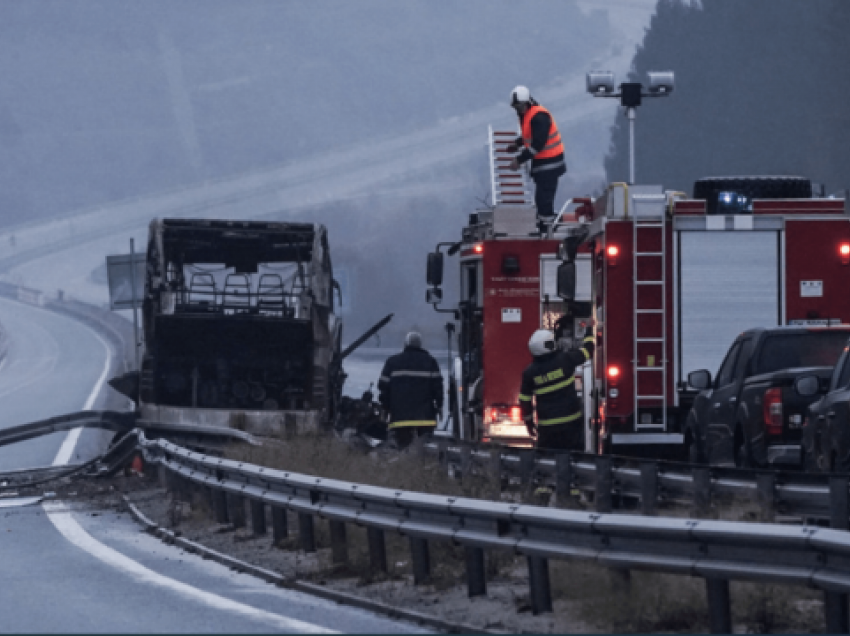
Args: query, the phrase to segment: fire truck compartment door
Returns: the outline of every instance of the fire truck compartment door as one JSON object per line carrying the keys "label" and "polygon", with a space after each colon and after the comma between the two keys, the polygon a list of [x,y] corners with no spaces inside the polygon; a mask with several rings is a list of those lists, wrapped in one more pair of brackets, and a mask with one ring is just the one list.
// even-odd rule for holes
{"label": "fire truck compartment door", "polygon": [[686,379],[689,372],[707,368],[714,376],[728,348],[740,333],[749,328],[780,325],[781,317],[779,232],[772,231],[680,231],[678,249],[680,272],[679,351],[678,382]]}

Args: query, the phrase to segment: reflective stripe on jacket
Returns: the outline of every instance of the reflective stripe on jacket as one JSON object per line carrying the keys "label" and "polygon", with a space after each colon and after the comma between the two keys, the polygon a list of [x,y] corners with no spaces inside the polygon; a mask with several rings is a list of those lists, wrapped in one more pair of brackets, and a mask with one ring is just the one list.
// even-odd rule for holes
{"label": "reflective stripe on jacket", "polygon": [[391,422],[389,428],[429,426],[436,426],[437,411],[443,406],[443,379],[437,362],[426,350],[416,347],[406,347],[402,353],[390,357],[385,364],[378,383],[379,401],[389,413]]}
{"label": "reflective stripe on jacket", "polygon": [[524,422],[533,421],[535,406],[538,426],[546,426],[569,423],[580,420],[581,414],[581,404],[575,388],[575,370],[593,356],[594,346],[594,335],[587,335],[584,339],[581,347],[565,351],[558,350],[535,358],[523,372],[519,400]]}
{"label": "reflective stripe on jacket", "polygon": [[[533,161],[531,170],[532,174],[548,170],[565,170],[564,148],[560,134],[554,119],[546,109],[538,104],[533,104],[521,119],[522,142]],[[532,122],[536,115],[543,113],[549,121],[548,131],[545,132],[545,139],[542,139],[544,133],[540,128],[545,122],[535,127]],[[538,138],[534,139],[536,131]]]}

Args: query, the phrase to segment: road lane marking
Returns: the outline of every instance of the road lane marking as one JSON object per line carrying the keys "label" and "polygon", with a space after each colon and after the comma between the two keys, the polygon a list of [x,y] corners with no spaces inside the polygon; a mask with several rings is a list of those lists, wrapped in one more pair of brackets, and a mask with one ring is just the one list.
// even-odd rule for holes
{"label": "road lane marking", "polygon": [[[57,466],[66,465],[70,460],[82,431],[82,427],[78,427],[69,431],[58,451],[55,457],[52,465]],[[94,404],[103,387],[110,369],[112,350],[108,343],[96,333],[92,332],[105,348],[107,354],[105,364],[103,370],[92,391],[86,401],[82,410],[90,410]]]}
{"label": "road lane marking", "polygon": [[[73,518],[69,509],[61,502],[47,502],[42,505],[48,518],[62,535],[70,542],[105,563],[130,575],[138,581],[159,586],[215,608],[236,613],[272,625],[281,630],[299,633],[339,633],[313,624],[268,612],[191,586],[157,573],[98,541],[84,530]],[[108,343],[97,334],[92,332],[105,347],[107,354],[104,368],[82,410],[91,410],[106,380],[109,370],[112,351]],[[53,462],[54,466],[66,465],[70,459],[83,428],[75,428],[68,433]]]}
{"label": "road lane marking", "polygon": [[281,631],[300,633],[340,633],[308,622],[294,619],[253,607],[195,587],[160,574],[142,565],[114,549],[99,542],[84,530],[73,517],[71,512],[65,504],[60,502],[48,502],[42,505],[48,518],[62,535],[71,543],[108,565],[129,575],[138,582],[157,586],[216,609],[232,612],[241,616],[268,624]]}

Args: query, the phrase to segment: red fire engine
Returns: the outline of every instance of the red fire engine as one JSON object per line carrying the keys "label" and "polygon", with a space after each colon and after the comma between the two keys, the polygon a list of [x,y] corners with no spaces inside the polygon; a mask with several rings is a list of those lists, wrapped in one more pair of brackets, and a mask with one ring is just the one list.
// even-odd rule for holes
{"label": "red fire engine", "polygon": [[[577,206],[590,214],[590,198],[568,202],[554,227],[539,227],[526,174],[509,170],[510,157],[503,148],[516,137],[516,132],[491,132],[490,137],[493,207],[472,213],[459,243],[440,243],[437,252],[430,254],[428,265],[429,299],[439,311],[452,313],[459,324],[458,340],[459,356],[450,377],[449,412],[453,420],[455,435],[466,439],[499,442],[516,446],[530,446],[534,443],[521,419],[518,397],[522,370],[531,362],[527,340],[540,327],[553,329],[557,320],[566,315],[564,334],[570,338],[576,328],[575,321],[586,320],[590,305],[590,259],[588,254],[578,255],[579,279],[585,282],[571,303],[566,303],[557,295],[558,248],[567,228],[577,225],[577,216],[565,212]],[[455,309],[440,309],[443,255],[441,247],[447,247],[450,256],[459,252],[460,270],[460,301]],[[574,311],[577,306],[586,308],[582,316]],[[582,384],[580,376],[576,385],[580,393]]]}
{"label": "red fire engine", "polygon": [[810,182],[804,178],[709,178],[696,182],[694,199],[656,187],[614,184],[586,210],[586,236],[581,237],[592,262],[590,293],[598,340],[594,363],[593,406],[584,412],[592,445],[600,452],[633,455],[680,455],[683,450],[683,425],[696,393],[687,386],[688,372],[700,369],[717,369],[728,346],[740,332],[753,327],[792,324],[827,325],[850,322],[850,211],[846,198],[812,198]]}

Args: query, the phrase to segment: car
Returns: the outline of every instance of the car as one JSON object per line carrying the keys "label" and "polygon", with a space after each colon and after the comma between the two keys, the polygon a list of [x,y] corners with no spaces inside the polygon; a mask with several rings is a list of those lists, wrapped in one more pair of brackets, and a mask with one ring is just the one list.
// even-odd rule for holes
{"label": "car", "polygon": [[807,398],[814,396],[822,396],[809,406],[802,432],[802,451],[801,464],[807,472],[850,472],[850,340],[848,340],[830,378],[825,382],[819,377],[812,375],[804,375],[796,379],[794,387],[797,394]]}
{"label": "car", "polygon": [[[801,459],[801,441],[804,417],[810,404],[825,392],[825,387],[850,335],[850,325],[828,327],[804,326],[787,326],[751,329],[740,334],[731,345],[714,379],[708,370],[693,371],[688,376],[688,383],[699,391],[686,420],[685,443],[689,460],[693,462],[744,467],[763,467],[776,465],[799,466]],[[804,395],[794,389],[795,382],[805,375],[818,386],[811,394]]]}

